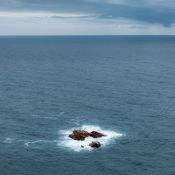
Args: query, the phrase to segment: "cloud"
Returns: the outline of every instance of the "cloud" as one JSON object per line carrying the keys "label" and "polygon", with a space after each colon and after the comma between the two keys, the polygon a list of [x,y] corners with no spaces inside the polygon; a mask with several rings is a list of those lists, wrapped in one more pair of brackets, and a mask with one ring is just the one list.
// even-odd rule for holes
{"label": "cloud", "polygon": [[[51,29],[46,31],[48,32],[53,31],[53,33],[61,33],[62,28],[60,26],[61,24],[64,29],[65,33],[79,33],[93,33],[92,31],[94,30],[94,34],[98,33],[114,34],[127,33],[155,33],[155,29],[160,30],[156,33],[165,33],[163,34],[175,33],[174,27],[175,19],[175,0],[106,0],[37,0],[0,0],[0,34],[6,32],[5,27],[16,25],[18,30],[25,28],[21,25],[27,26],[32,29],[28,32],[35,32],[39,30],[41,24],[44,28],[44,24],[53,25],[48,27]],[[65,27],[71,28],[72,26],[72,31]],[[34,22],[36,26],[32,26]]]}
{"label": "cloud", "polygon": [[7,11],[9,12],[0,12],[0,17],[16,18],[27,17],[39,17],[43,18],[47,17],[60,18],[81,18],[87,17],[91,16],[87,14],[75,13],[56,13],[52,12],[54,13],[50,12],[11,12]]}
{"label": "cloud", "polygon": [[128,18],[132,20],[136,20],[153,23],[158,23],[166,26],[174,23],[175,19],[175,1],[169,0],[112,0],[73,0],[75,1],[69,0],[0,0],[0,7],[1,11],[31,11],[36,12],[40,11],[58,13],[73,13],[98,14],[102,18]]}
{"label": "cloud", "polygon": [[167,27],[160,24],[154,24],[148,23],[122,18],[105,20],[105,19],[85,17],[83,16],[77,16],[75,15],[71,16],[70,14],[64,15],[56,17],[52,16],[54,14],[50,14],[46,18],[45,14],[39,15],[28,15],[14,16],[13,18],[6,16],[5,17],[1,16],[0,19],[0,31],[1,35],[109,35],[107,34],[114,35],[132,35],[132,34],[136,35],[140,34],[143,35],[147,34],[151,35],[158,34],[174,34],[175,29],[175,25],[173,23],[171,26]]}
{"label": "cloud", "polygon": [[147,6],[149,7],[150,6],[161,6],[166,7],[175,8],[175,1],[173,0],[87,0],[87,1],[95,3],[99,3],[114,4],[126,5],[131,6],[137,6],[141,7],[145,6],[143,7]]}

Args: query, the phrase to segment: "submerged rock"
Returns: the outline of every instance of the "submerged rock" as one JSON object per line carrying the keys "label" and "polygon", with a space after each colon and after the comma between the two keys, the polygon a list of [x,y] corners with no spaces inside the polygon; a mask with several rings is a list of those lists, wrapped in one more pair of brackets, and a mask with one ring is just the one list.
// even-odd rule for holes
{"label": "submerged rock", "polygon": [[101,143],[96,141],[94,141],[90,143],[89,146],[93,148],[100,148],[101,147]]}

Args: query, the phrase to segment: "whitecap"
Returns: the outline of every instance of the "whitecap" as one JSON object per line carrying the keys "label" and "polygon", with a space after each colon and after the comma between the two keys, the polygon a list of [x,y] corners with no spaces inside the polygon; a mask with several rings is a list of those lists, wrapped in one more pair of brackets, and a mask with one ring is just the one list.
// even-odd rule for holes
{"label": "whitecap", "polygon": [[[77,152],[79,152],[83,150],[94,150],[88,145],[93,141],[97,141],[101,143],[103,147],[109,144],[115,139],[120,137],[124,135],[124,134],[117,132],[109,130],[105,130],[98,126],[90,125],[83,125],[83,126],[76,128],[72,128],[68,130],[62,130],[60,131],[61,137],[60,141],[58,143],[59,146],[63,146],[73,150]],[[94,131],[98,131],[106,135],[105,137],[97,138],[88,137],[83,141],[77,141],[72,139],[68,137],[69,135],[75,129],[85,130],[89,132]]]}
{"label": "whitecap", "polygon": [[16,139],[12,138],[4,138],[6,139],[2,142],[5,143],[11,144],[9,143],[11,143]]}
{"label": "whitecap", "polygon": [[57,140],[36,140],[34,141],[29,141],[24,144],[27,148],[28,147],[31,145],[38,144],[44,143],[42,144],[46,143],[50,143],[57,142]]}
{"label": "whitecap", "polygon": [[58,114],[60,115],[64,115],[66,113],[63,111]]}

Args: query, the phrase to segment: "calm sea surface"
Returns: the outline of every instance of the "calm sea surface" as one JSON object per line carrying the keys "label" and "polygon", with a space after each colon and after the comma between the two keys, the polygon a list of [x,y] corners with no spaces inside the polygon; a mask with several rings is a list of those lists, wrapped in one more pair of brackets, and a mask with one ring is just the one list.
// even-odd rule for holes
{"label": "calm sea surface", "polygon": [[[122,175],[175,175],[175,37],[171,36],[146,36],[140,36],[82,37],[0,37],[0,175]],[[107,145],[98,150],[89,151],[85,150],[77,152],[65,146],[61,140],[63,139],[60,131],[82,126],[83,125],[94,125],[103,129],[123,133],[122,137],[113,140]]]}

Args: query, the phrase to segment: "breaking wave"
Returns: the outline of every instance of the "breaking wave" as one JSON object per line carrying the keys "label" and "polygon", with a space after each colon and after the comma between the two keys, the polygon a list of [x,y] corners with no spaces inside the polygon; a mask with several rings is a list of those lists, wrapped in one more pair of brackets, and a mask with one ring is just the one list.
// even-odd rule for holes
{"label": "breaking wave", "polygon": [[5,143],[10,144],[11,143],[16,139],[12,138],[4,138],[6,139],[2,142]]}
{"label": "breaking wave", "polygon": [[85,150],[91,150],[93,149],[89,146],[87,145],[93,141],[97,141],[101,143],[103,147],[111,143],[111,141],[124,135],[124,134],[113,131],[107,130],[105,130],[98,126],[90,125],[84,125],[80,127],[78,129],[83,130],[85,130],[89,132],[93,131],[97,131],[102,133],[106,135],[105,137],[97,138],[87,137],[84,141],[80,141],[74,140],[68,137],[69,134],[75,129],[77,129],[77,128],[72,128],[68,130],[61,130],[60,133],[62,137],[62,139],[58,143],[59,147],[60,145],[66,147],[75,151],[78,152]]}
{"label": "breaking wave", "polygon": [[50,143],[59,142],[56,140],[37,140],[35,141],[30,141],[25,143],[24,145],[27,147],[31,146],[32,145],[41,144]]}

